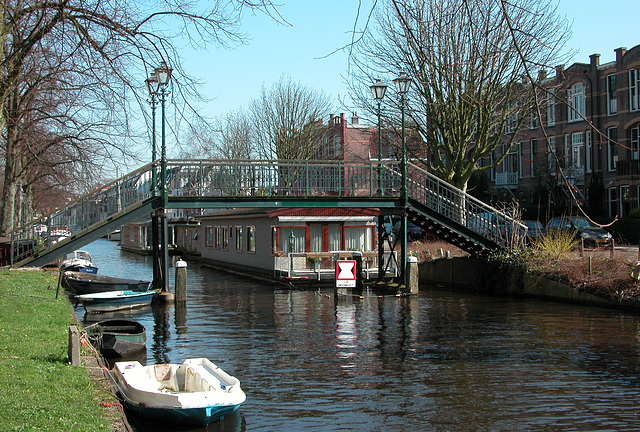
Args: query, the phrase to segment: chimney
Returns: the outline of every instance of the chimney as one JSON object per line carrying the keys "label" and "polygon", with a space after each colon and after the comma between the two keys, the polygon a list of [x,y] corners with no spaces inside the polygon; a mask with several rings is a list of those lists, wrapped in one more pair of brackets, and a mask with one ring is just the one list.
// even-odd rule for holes
{"label": "chimney", "polygon": [[352,125],[358,125],[359,123],[359,118],[356,112],[353,112],[352,117]]}
{"label": "chimney", "polygon": [[539,82],[543,82],[546,78],[547,76],[547,72],[548,71],[540,69],[538,73],[538,80]]}
{"label": "chimney", "polygon": [[556,80],[563,80],[564,78],[564,65],[559,65],[555,67],[556,73]]}
{"label": "chimney", "polygon": [[625,47],[621,47],[614,50],[616,54],[616,61],[619,65],[621,62],[623,57],[626,53],[627,52],[627,48]]}
{"label": "chimney", "polygon": [[599,62],[600,56],[600,54],[592,54],[590,57],[590,63],[592,68],[597,68],[600,64],[600,60]]}

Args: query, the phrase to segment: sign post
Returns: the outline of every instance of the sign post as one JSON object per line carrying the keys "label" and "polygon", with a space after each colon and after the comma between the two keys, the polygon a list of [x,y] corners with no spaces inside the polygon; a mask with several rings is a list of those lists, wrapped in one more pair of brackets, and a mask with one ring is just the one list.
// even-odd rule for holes
{"label": "sign post", "polygon": [[356,288],[356,277],[357,271],[356,260],[336,260],[336,288]]}

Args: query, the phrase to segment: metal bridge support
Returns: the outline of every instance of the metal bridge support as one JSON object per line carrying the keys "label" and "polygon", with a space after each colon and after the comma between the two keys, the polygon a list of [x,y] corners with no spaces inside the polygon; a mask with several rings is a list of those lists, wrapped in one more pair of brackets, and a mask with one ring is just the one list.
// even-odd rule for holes
{"label": "metal bridge support", "polygon": [[154,289],[161,289],[162,292],[168,292],[168,266],[169,262],[168,243],[168,222],[162,207],[152,215],[152,246],[153,268],[153,285]]}

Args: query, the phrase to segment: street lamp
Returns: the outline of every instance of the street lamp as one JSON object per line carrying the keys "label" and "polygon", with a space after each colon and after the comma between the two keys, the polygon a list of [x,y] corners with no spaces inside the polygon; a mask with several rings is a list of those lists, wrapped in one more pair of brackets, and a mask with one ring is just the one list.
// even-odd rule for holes
{"label": "street lamp", "polygon": [[[162,178],[161,189],[164,195],[166,177],[166,150],[165,117],[166,85],[168,85],[172,72],[172,68],[168,67],[165,61],[162,61],[160,66],[155,68],[146,81],[147,88],[151,96],[152,116],[152,160],[155,161],[157,156],[156,151],[156,136],[155,113],[157,102],[157,97],[160,96],[161,108],[161,180]],[[154,192],[156,185],[154,179]],[[152,171],[155,173],[155,169]]]}
{"label": "street lamp", "polygon": [[374,85],[370,86],[372,94],[377,103],[378,131],[378,184],[379,182],[378,193],[379,195],[383,195],[384,193],[382,177],[382,170],[381,159],[382,155],[381,132],[381,102],[386,92],[387,86],[386,84],[382,83],[379,77]]}
{"label": "street lamp", "polygon": [[[158,184],[156,180],[156,136],[155,113],[158,95],[161,103],[161,159],[160,190],[162,198],[162,206],[152,217],[154,269],[154,287],[160,286],[163,292],[167,291],[168,270],[167,265],[169,261],[168,252],[168,228],[167,219],[164,212],[168,205],[168,196],[166,186],[166,149],[165,116],[166,87],[170,79],[172,70],[163,60],[158,68],[157,66],[146,80],[146,85],[151,97],[152,115],[152,175],[153,191],[155,197]],[[158,233],[158,218],[161,218],[162,228]],[[158,250],[159,243],[163,251]]]}
{"label": "street lamp", "polygon": [[407,214],[408,202],[407,179],[407,156],[405,130],[405,96],[408,91],[411,82],[411,78],[406,75],[405,72],[401,72],[399,76],[393,80],[397,91],[400,95],[401,109],[402,145],[401,172],[402,179],[401,194],[402,204],[404,208],[402,223],[401,248],[401,264],[402,276],[405,287],[407,282],[406,273],[407,249]]}

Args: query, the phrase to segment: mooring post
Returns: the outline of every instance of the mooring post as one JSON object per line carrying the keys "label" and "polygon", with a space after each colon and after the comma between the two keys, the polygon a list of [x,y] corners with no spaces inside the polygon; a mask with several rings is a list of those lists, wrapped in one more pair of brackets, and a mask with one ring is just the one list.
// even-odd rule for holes
{"label": "mooring post", "polygon": [[407,268],[407,284],[405,288],[407,294],[417,295],[419,291],[419,274],[418,261],[417,257],[409,256],[407,259],[406,270]]}
{"label": "mooring post", "polygon": [[175,295],[176,303],[182,304],[186,303],[187,294],[186,296],[187,288],[186,289],[187,281],[187,263],[181,259],[175,263]]}
{"label": "mooring post", "polygon": [[72,366],[81,366],[80,353],[79,332],[77,326],[73,325],[69,327],[69,336],[68,355],[69,361]]}

